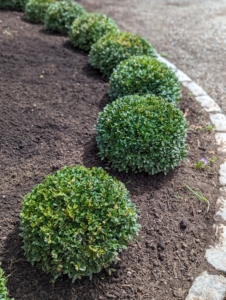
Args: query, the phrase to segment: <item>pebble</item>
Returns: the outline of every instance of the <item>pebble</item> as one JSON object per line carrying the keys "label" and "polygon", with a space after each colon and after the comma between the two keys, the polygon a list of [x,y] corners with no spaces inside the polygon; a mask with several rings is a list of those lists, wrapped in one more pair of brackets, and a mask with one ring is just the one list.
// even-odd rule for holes
{"label": "pebble", "polygon": [[184,216],[183,218],[180,222],[180,226],[182,230],[183,228],[183,230],[187,228],[187,222],[188,222],[186,218]]}

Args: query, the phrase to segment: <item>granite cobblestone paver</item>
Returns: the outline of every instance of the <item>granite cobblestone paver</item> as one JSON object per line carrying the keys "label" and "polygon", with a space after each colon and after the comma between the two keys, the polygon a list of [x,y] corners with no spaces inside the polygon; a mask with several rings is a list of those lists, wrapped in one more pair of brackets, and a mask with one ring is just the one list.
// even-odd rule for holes
{"label": "granite cobblestone paver", "polygon": [[226,292],[226,279],[222,276],[213,275],[209,275],[207,272],[203,272],[198,278],[196,278],[189,292],[189,294],[186,298],[186,300],[220,300],[224,299]]}

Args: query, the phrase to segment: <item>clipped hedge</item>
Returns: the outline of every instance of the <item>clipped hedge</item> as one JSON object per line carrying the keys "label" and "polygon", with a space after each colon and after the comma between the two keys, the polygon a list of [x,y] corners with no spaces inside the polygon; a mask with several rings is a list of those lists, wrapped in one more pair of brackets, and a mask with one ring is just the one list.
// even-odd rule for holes
{"label": "clipped hedge", "polygon": [[32,22],[37,23],[43,23],[46,11],[48,9],[49,5],[57,1],[55,0],[29,0],[26,5],[25,8],[25,15],[26,19]]}
{"label": "clipped hedge", "polygon": [[78,18],[73,22],[69,35],[70,40],[74,47],[77,47],[83,50],[88,51],[90,50],[92,45],[97,42],[97,40],[103,36],[103,35],[115,32],[118,32],[118,28],[115,22],[111,18],[106,15],[97,13],[91,13],[82,16]]}
{"label": "clipped hedge", "polygon": [[96,127],[97,135],[96,139],[101,159],[106,159],[110,161],[112,167],[122,171],[127,171],[131,170],[135,172],[145,171],[150,174],[154,174],[160,172],[168,173],[170,170],[175,168],[187,156],[187,148],[185,144],[187,128],[186,120],[181,111],[167,101],[152,95],[139,96],[138,94],[131,96],[126,96],[110,103],[104,109],[99,115]]}
{"label": "clipped hedge", "polygon": [[25,6],[28,1],[29,0],[1,0],[0,3],[0,9],[8,9],[22,11],[25,9]]}
{"label": "clipped hedge", "polygon": [[140,36],[127,32],[118,32],[120,33],[106,35],[99,39],[92,47],[90,53],[90,62],[93,67],[99,69],[104,76],[109,77],[116,66],[122,61],[127,59],[132,56],[138,56],[145,55],[153,57],[156,57],[156,52],[150,43]]}
{"label": "clipped hedge", "polygon": [[67,34],[74,20],[78,17],[85,14],[87,12],[86,11],[83,7],[72,0],[67,0],[59,2],[53,3],[48,7],[48,8],[46,12],[44,21],[46,28],[50,30],[51,31],[59,32],[60,33]]}
{"label": "clipped hedge", "polygon": [[6,286],[7,281],[7,277],[4,276],[4,273],[2,268],[1,267],[1,262],[0,264],[0,300],[15,300],[13,299],[8,297],[8,290]]}
{"label": "clipped hedge", "polygon": [[43,182],[34,188],[32,192],[25,196],[22,206],[21,221],[21,225],[25,254],[28,260],[44,271],[53,275],[54,279],[63,274],[67,274],[73,281],[77,278],[84,276],[89,276],[100,271],[104,267],[108,267],[116,258],[119,252],[126,248],[128,242],[133,240],[133,236],[138,232],[139,226],[137,222],[137,216],[134,205],[129,198],[128,192],[123,183],[120,182],[113,178],[100,168],[95,168],[90,169],[80,166],[70,167],[65,167],[53,174],[47,176]]}
{"label": "clipped hedge", "polygon": [[121,62],[115,69],[112,74],[110,78],[110,86],[109,95],[112,100],[128,95],[137,94],[142,95],[149,94],[153,94],[157,96],[162,97],[170,102],[175,104],[181,100],[181,85],[178,79],[173,70],[163,63],[153,58],[146,56],[135,56]]}

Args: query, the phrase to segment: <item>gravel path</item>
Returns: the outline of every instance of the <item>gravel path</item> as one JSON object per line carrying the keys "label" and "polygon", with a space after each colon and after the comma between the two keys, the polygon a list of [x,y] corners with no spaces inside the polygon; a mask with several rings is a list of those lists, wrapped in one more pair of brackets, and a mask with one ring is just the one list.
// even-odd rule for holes
{"label": "gravel path", "polygon": [[183,71],[201,86],[222,108],[226,113],[226,11],[226,0],[131,0],[80,0],[79,2],[90,11],[97,11],[106,13],[115,19],[121,29],[137,33],[147,38],[159,52]]}

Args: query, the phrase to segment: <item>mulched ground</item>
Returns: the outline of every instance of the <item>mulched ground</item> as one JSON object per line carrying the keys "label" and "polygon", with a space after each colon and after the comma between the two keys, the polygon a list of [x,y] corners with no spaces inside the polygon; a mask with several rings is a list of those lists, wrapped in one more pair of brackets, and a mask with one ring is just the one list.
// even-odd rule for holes
{"label": "mulched ground", "polygon": [[[106,163],[100,161],[95,141],[95,133],[93,129],[98,114],[109,101],[107,94],[109,84],[88,63],[88,54],[72,48],[66,37],[48,34],[41,25],[33,25],[23,21],[21,13],[0,11],[0,141],[0,260],[6,273],[11,275],[7,285],[10,291],[10,296],[18,300],[50,300],[143,299],[184,299],[195,277],[207,269],[214,272],[204,259],[205,248],[211,243],[214,233],[212,228],[215,204],[218,194],[218,180],[217,173],[219,160],[204,170],[197,170],[194,166],[201,157],[211,159],[217,156],[213,133],[209,133],[205,128],[209,120],[198,105],[185,90],[181,108],[187,116],[189,126],[188,139],[189,155],[187,160],[167,175],[159,174],[155,176],[149,176],[145,174],[121,173],[109,169]],[[31,266],[26,260],[21,249],[22,242],[19,236],[19,215],[23,198],[32,188],[43,180],[46,175],[66,165],[79,163],[87,167],[98,166],[106,167],[109,173],[124,182],[139,210],[141,229],[138,240],[120,255],[120,262],[114,266],[116,270],[111,277],[104,270],[99,274],[95,275],[92,281],[86,278],[77,281],[73,284],[65,277],[59,278],[54,285],[50,283],[51,277]],[[203,193],[211,204],[209,213],[206,213],[206,204],[193,197],[184,184]]]}

